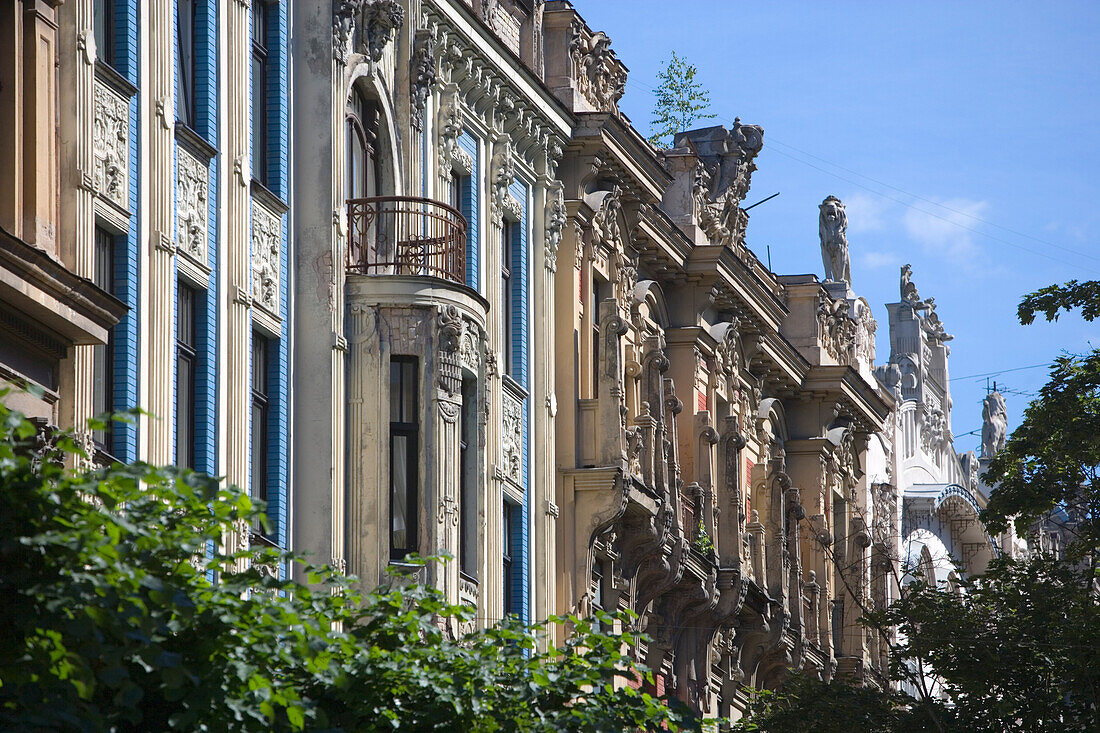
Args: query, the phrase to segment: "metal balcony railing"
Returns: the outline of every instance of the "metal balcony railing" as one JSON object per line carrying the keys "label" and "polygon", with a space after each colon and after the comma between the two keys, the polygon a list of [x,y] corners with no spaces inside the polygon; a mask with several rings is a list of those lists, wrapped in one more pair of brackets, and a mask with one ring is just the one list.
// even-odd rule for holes
{"label": "metal balcony railing", "polygon": [[416,275],[437,277],[460,284],[466,284],[466,254],[467,222],[457,210],[441,202],[419,197],[388,196],[347,200],[349,237],[346,263],[348,271],[368,275]]}

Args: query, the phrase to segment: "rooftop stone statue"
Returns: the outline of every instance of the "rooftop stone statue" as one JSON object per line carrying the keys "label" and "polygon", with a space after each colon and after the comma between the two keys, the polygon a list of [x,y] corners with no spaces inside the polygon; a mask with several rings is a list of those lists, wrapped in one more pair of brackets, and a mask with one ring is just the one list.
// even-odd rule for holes
{"label": "rooftop stone statue", "polygon": [[848,247],[846,236],[847,220],[845,208],[842,202],[834,196],[829,195],[820,206],[819,234],[826,281],[850,283],[851,281]]}

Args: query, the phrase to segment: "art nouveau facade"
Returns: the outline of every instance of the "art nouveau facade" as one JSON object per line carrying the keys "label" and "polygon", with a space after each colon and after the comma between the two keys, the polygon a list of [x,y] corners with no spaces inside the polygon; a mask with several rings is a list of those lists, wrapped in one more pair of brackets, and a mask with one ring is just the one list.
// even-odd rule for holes
{"label": "art nouveau facade", "polygon": [[295,416],[300,429],[295,433],[295,549],[332,561],[373,585],[408,554],[450,553],[455,562],[431,565],[428,576],[454,601],[474,602],[490,620],[511,612],[530,619],[551,613],[547,562],[553,555],[545,519],[554,467],[551,299],[547,209],[561,194],[554,173],[572,121],[541,84],[541,13],[523,3],[497,5],[488,23],[482,9],[460,2],[295,2],[296,49],[326,48],[326,54],[302,53],[295,64],[295,140]]}
{"label": "art nouveau facade", "polygon": [[[240,526],[234,541],[287,544],[288,327],[287,308],[287,3],[218,3],[213,0],[77,0],[64,3],[6,2],[4,26],[25,50],[22,87],[23,107],[3,105],[4,113],[35,112],[7,130],[36,153],[19,161],[36,211],[22,237],[36,248],[43,272],[66,268],[71,301],[53,315],[36,316],[46,328],[67,317],[72,323],[35,346],[54,344],[62,358],[58,376],[43,384],[53,405],[43,416],[49,424],[81,428],[90,416],[140,405],[152,414],[89,437],[101,457],[177,464],[227,478],[269,503],[270,528]],[[14,306],[24,316],[38,314],[24,303],[47,301],[33,292]]]}
{"label": "art nouveau facade", "polygon": [[[98,411],[141,405],[156,415],[96,437],[105,456],[189,465],[237,483],[269,503],[270,534],[240,528],[235,541],[271,541],[353,573],[371,587],[411,554],[453,556],[424,573],[453,600],[478,606],[477,622],[630,608],[651,640],[633,652],[658,672],[658,684],[708,715],[739,715],[748,687],[777,687],[793,669],[883,685],[888,640],[857,619],[896,598],[907,558],[941,573],[950,554],[974,572],[1015,540],[987,537],[975,514],[987,495],[976,482],[978,460],[952,449],[946,342],[932,299],[921,300],[905,274],[900,302],[888,306],[891,353],[887,365],[875,367],[876,320],[850,281],[843,203],[830,196],[822,203],[819,236],[826,276],[772,274],[748,248],[745,201],[765,131],[749,123],[687,131],[662,151],[648,144],[617,109],[628,73],[605,34],[592,30],[566,0],[154,0],[72,0],[61,5],[23,0],[18,49],[2,57],[4,80],[50,67],[24,40],[37,29],[55,41],[58,87],[73,90],[72,103],[51,108],[25,90],[26,102],[0,110],[22,126],[0,153],[24,167],[2,193],[0,315],[3,378],[34,377],[50,389],[38,411],[55,424],[78,425]],[[56,151],[25,131],[56,118],[61,142]],[[16,332],[42,359],[20,367],[7,346]]]}

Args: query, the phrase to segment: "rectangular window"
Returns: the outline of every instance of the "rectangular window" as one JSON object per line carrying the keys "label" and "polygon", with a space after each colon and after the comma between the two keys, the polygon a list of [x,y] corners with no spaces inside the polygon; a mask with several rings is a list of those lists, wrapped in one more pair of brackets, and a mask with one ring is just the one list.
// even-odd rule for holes
{"label": "rectangular window", "polygon": [[394,356],[390,362],[390,538],[391,560],[402,560],[406,555],[417,552],[418,529],[417,525],[418,505],[418,364],[416,357]]}
{"label": "rectangular window", "polygon": [[195,422],[197,354],[196,323],[196,291],[180,282],[178,286],[176,316],[177,339],[176,360],[176,464],[180,467],[195,468]]}
{"label": "rectangular window", "polygon": [[267,127],[267,97],[266,93],[268,57],[268,21],[270,5],[264,0],[254,0],[252,4],[252,60],[251,73],[252,95],[252,137],[251,141],[252,173],[257,180],[266,186],[268,182]]}
{"label": "rectangular window", "polygon": [[176,10],[177,30],[176,46],[177,52],[176,66],[177,84],[177,118],[191,129],[197,128],[196,99],[196,20],[197,0],[177,0]]}
{"label": "rectangular window", "polygon": [[114,30],[113,26],[115,21],[114,4],[115,0],[94,0],[93,15],[93,29],[97,58],[105,63],[115,66],[114,42]]}
{"label": "rectangular window", "polygon": [[515,224],[506,220],[502,226],[501,259],[502,265],[501,274],[502,361],[504,373],[511,375],[513,371],[513,317],[514,313],[512,288],[513,239]]}
{"label": "rectangular window", "polygon": [[269,340],[254,331],[252,341],[252,381],[251,394],[252,398],[251,419],[251,497],[264,502],[268,502],[269,404],[268,362],[269,360]]}
{"label": "rectangular window", "polygon": [[460,490],[459,494],[460,506],[460,571],[470,578],[477,579],[477,503],[478,499],[477,484],[477,399],[476,379],[464,379],[462,383],[462,408],[460,428]]}
{"label": "rectangular window", "polygon": [[592,283],[591,327],[592,331],[591,368],[591,398],[598,398],[598,384],[600,349],[601,339],[599,329],[599,309],[606,292],[606,284],[593,274]]}
{"label": "rectangular window", "polygon": [[447,203],[457,210],[462,211],[462,204],[463,178],[456,172],[452,172],[448,179],[447,198]]}
{"label": "rectangular window", "polygon": [[[98,416],[114,409],[113,398],[113,329],[109,329],[105,344],[98,344],[93,347],[93,415]],[[93,281],[96,286],[109,293],[114,293],[114,239],[110,233],[96,226],[94,233],[94,264]],[[93,438],[98,448],[111,453],[109,430],[98,430],[93,433]]]}
{"label": "rectangular window", "polygon": [[515,508],[506,501],[503,506],[502,527],[502,568],[503,590],[503,614],[506,616],[517,612],[514,596],[513,572],[513,561],[512,557],[514,536],[513,519]]}

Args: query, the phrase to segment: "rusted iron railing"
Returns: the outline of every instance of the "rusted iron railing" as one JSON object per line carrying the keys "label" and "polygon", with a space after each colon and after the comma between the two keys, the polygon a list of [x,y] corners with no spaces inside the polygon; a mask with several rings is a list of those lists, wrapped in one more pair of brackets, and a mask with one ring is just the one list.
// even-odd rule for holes
{"label": "rusted iron railing", "polygon": [[459,212],[446,204],[426,198],[388,196],[347,200],[348,230],[347,264],[348,271],[369,275],[419,275],[436,277],[461,284],[466,282],[466,255],[467,222]]}

